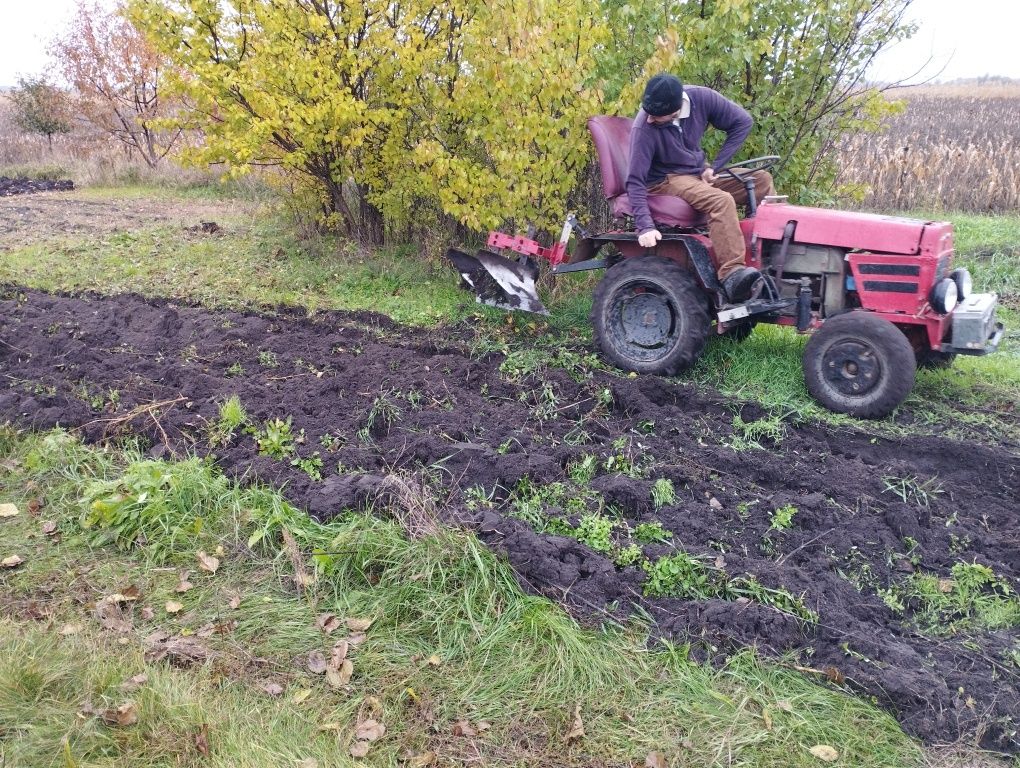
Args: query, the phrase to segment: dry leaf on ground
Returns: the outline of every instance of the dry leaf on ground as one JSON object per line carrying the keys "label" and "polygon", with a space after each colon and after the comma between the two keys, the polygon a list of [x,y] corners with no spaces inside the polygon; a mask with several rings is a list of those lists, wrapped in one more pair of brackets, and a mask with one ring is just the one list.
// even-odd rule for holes
{"label": "dry leaf on ground", "polygon": [[72,635],[77,634],[81,631],[81,624],[65,624],[57,633],[63,636],[68,636]]}
{"label": "dry leaf on ground", "polygon": [[817,758],[825,762],[835,762],[839,757],[838,751],[829,745],[820,744],[814,746],[809,749],[810,753]]}
{"label": "dry leaf on ground", "polygon": [[108,725],[121,727],[133,725],[138,722],[138,713],[136,704],[132,701],[128,700],[123,703],[116,708],[106,709],[101,712],[100,716]]}
{"label": "dry leaf on ground", "polygon": [[580,712],[580,703],[573,709],[573,717],[570,729],[566,733],[565,738],[567,742],[577,741],[585,736],[585,732]]}
{"label": "dry leaf on ground", "polygon": [[14,568],[25,562],[19,555],[15,554],[7,557],[0,561],[0,566],[7,568]]}
{"label": "dry leaf on ground", "polygon": [[13,504],[9,503],[0,504],[0,518],[14,517],[20,513],[18,508]]}
{"label": "dry leaf on ground", "polygon": [[363,758],[367,756],[370,748],[370,743],[366,741],[357,741],[350,749],[350,754],[356,758]]}
{"label": "dry leaf on ground", "polygon": [[229,609],[236,610],[240,607],[242,599],[240,594],[235,594],[230,598],[229,605]]}
{"label": "dry leaf on ground", "polygon": [[210,751],[208,739],[209,728],[207,724],[203,724],[198,732],[194,734],[194,741],[196,749],[200,754],[207,757],[210,755]]}
{"label": "dry leaf on ground", "polygon": [[347,644],[352,648],[354,648],[361,644],[367,639],[367,635],[363,632],[355,632],[347,637],[346,640]]}
{"label": "dry leaf on ground", "polygon": [[175,588],[174,592],[181,594],[188,592],[193,588],[193,584],[189,580],[190,574],[190,570],[185,570],[179,574],[179,582]]}
{"label": "dry leaf on ground", "polygon": [[56,521],[47,520],[42,522],[40,527],[43,534],[47,536],[51,536],[56,533],[58,527]]}
{"label": "dry leaf on ground", "polygon": [[356,739],[364,741],[373,742],[379,740],[385,733],[386,729],[384,724],[374,719],[370,718],[358,724],[355,735]]}
{"label": "dry leaf on ground", "polygon": [[177,614],[183,609],[183,605],[181,603],[174,601],[167,601],[165,605],[165,609],[168,614]]}
{"label": "dry leaf on ground", "polygon": [[148,680],[148,676],[143,673],[132,677],[120,685],[120,688],[125,691],[129,692],[137,689],[144,685]]}
{"label": "dry leaf on ground", "polygon": [[264,691],[271,696],[275,697],[279,696],[283,693],[284,689],[280,684],[272,681],[268,681],[261,686]]}
{"label": "dry leaf on ground", "polygon": [[213,556],[207,554],[203,551],[199,551],[196,556],[198,560],[200,569],[214,575],[220,566],[220,560]]}
{"label": "dry leaf on ground", "polygon": [[322,674],[326,672],[327,666],[326,660],[322,652],[318,651],[313,651],[308,654],[307,665],[309,671],[315,674]]}
{"label": "dry leaf on ground", "polygon": [[436,764],[438,758],[435,752],[428,751],[418,754],[410,753],[406,753],[402,760],[404,768],[428,768]]}
{"label": "dry leaf on ground", "polygon": [[341,623],[338,617],[331,613],[323,613],[318,616],[316,620],[316,626],[326,634],[330,634],[338,628]]}
{"label": "dry leaf on ground", "polygon": [[665,756],[663,753],[656,751],[652,751],[645,757],[645,768],[666,768],[667,764]]}
{"label": "dry leaf on ground", "polygon": [[470,724],[468,720],[459,720],[454,723],[453,728],[453,736],[471,738],[476,736],[476,731]]}
{"label": "dry leaf on ground", "polygon": [[336,665],[331,661],[326,670],[326,675],[327,681],[332,687],[337,688],[345,686],[350,680],[353,674],[353,664],[350,659],[346,659]]}
{"label": "dry leaf on ground", "polygon": [[373,623],[373,619],[347,618],[346,621],[346,625],[351,632],[358,633],[367,631]]}
{"label": "dry leaf on ground", "polygon": [[124,604],[129,601],[122,594],[115,594],[104,597],[96,603],[95,609],[97,618],[105,629],[117,632],[128,632],[132,629],[132,625],[129,614],[125,613]]}
{"label": "dry leaf on ground", "polygon": [[292,703],[297,705],[302,703],[308,699],[312,693],[312,689],[300,689],[293,695],[292,699]]}

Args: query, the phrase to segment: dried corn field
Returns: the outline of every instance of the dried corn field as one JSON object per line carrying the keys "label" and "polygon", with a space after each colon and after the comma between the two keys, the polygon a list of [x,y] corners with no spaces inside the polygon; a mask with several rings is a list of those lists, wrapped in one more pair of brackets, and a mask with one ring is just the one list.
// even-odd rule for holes
{"label": "dried corn field", "polygon": [[938,85],[894,90],[893,95],[904,102],[904,110],[888,119],[886,129],[878,134],[859,134],[848,138],[840,149],[838,188],[852,196],[862,195],[861,204],[870,209],[910,209],[1003,212],[1020,210],[1020,82]]}

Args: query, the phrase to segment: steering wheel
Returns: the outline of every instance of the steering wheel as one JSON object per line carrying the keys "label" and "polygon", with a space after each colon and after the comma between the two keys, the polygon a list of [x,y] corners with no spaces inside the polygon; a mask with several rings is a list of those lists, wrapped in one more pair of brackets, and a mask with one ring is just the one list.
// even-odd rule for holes
{"label": "steering wheel", "polygon": [[736,169],[742,169],[751,172],[762,170],[769,170],[779,162],[782,158],[779,156],[767,155],[749,159],[739,162],[731,164],[720,169],[717,174],[726,174],[732,177],[739,182],[743,182],[743,175],[735,172]]}

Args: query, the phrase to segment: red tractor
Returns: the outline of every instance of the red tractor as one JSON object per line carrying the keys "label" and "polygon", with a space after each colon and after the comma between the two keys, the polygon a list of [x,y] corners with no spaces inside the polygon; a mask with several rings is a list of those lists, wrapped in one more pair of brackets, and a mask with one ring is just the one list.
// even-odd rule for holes
{"label": "red tractor", "polygon": [[[480,302],[506,308],[545,313],[534,287],[539,271],[535,256],[549,261],[554,275],[603,268],[607,271],[595,290],[591,317],[598,346],[608,361],[624,370],[670,376],[696,363],[714,323],[716,333],[742,339],[759,323],[783,324],[812,335],[804,350],[803,368],[808,390],[818,402],[834,411],[867,418],[885,417],[905,399],[913,385],[917,365],[947,366],[957,354],[983,355],[996,350],[1004,333],[996,317],[997,295],[972,293],[971,277],[965,269],[952,269],[953,233],[950,223],[796,206],[780,196],[755,201],[753,183],[740,172],[770,167],[780,158],[764,157],[731,165],[723,171],[745,183],[750,199],[741,226],[746,243],[745,263],[762,271],[758,292],[745,302],[730,304],[717,280],[712,247],[702,216],[677,196],[649,195],[649,208],[663,238],[654,249],[640,247],[636,233],[623,227],[602,233],[588,232],[570,215],[558,243],[546,248],[531,238],[490,232],[487,249],[473,256],[451,249],[449,255]],[[588,123],[599,157],[605,195],[622,226],[632,213],[625,189],[631,118],[598,116]],[[572,255],[566,249],[573,232],[579,236]],[[500,251],[517,254],[513,261],[499,255]]]}

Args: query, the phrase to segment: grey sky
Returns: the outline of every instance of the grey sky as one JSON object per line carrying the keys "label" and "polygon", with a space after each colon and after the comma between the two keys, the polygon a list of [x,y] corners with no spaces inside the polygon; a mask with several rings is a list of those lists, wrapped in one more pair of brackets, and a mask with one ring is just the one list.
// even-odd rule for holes
{"label": "grey sky", "polygon": [[[936,75],[942,80],[985,75],[999,75],[1020,78],[1020,57],[1015,54],[1016,29],[1020,21],[1020,2],[1010,0],[914,0],[907,15],[921,24],[915,37],[884,52],[871,70],[871,77],[880,80],[899,80],[923,69],[920,79]],[[0,0],[0,86],[14,85],[18,74],[39,74],[47,68],[46,41],[72,17],[77,0]]]}

